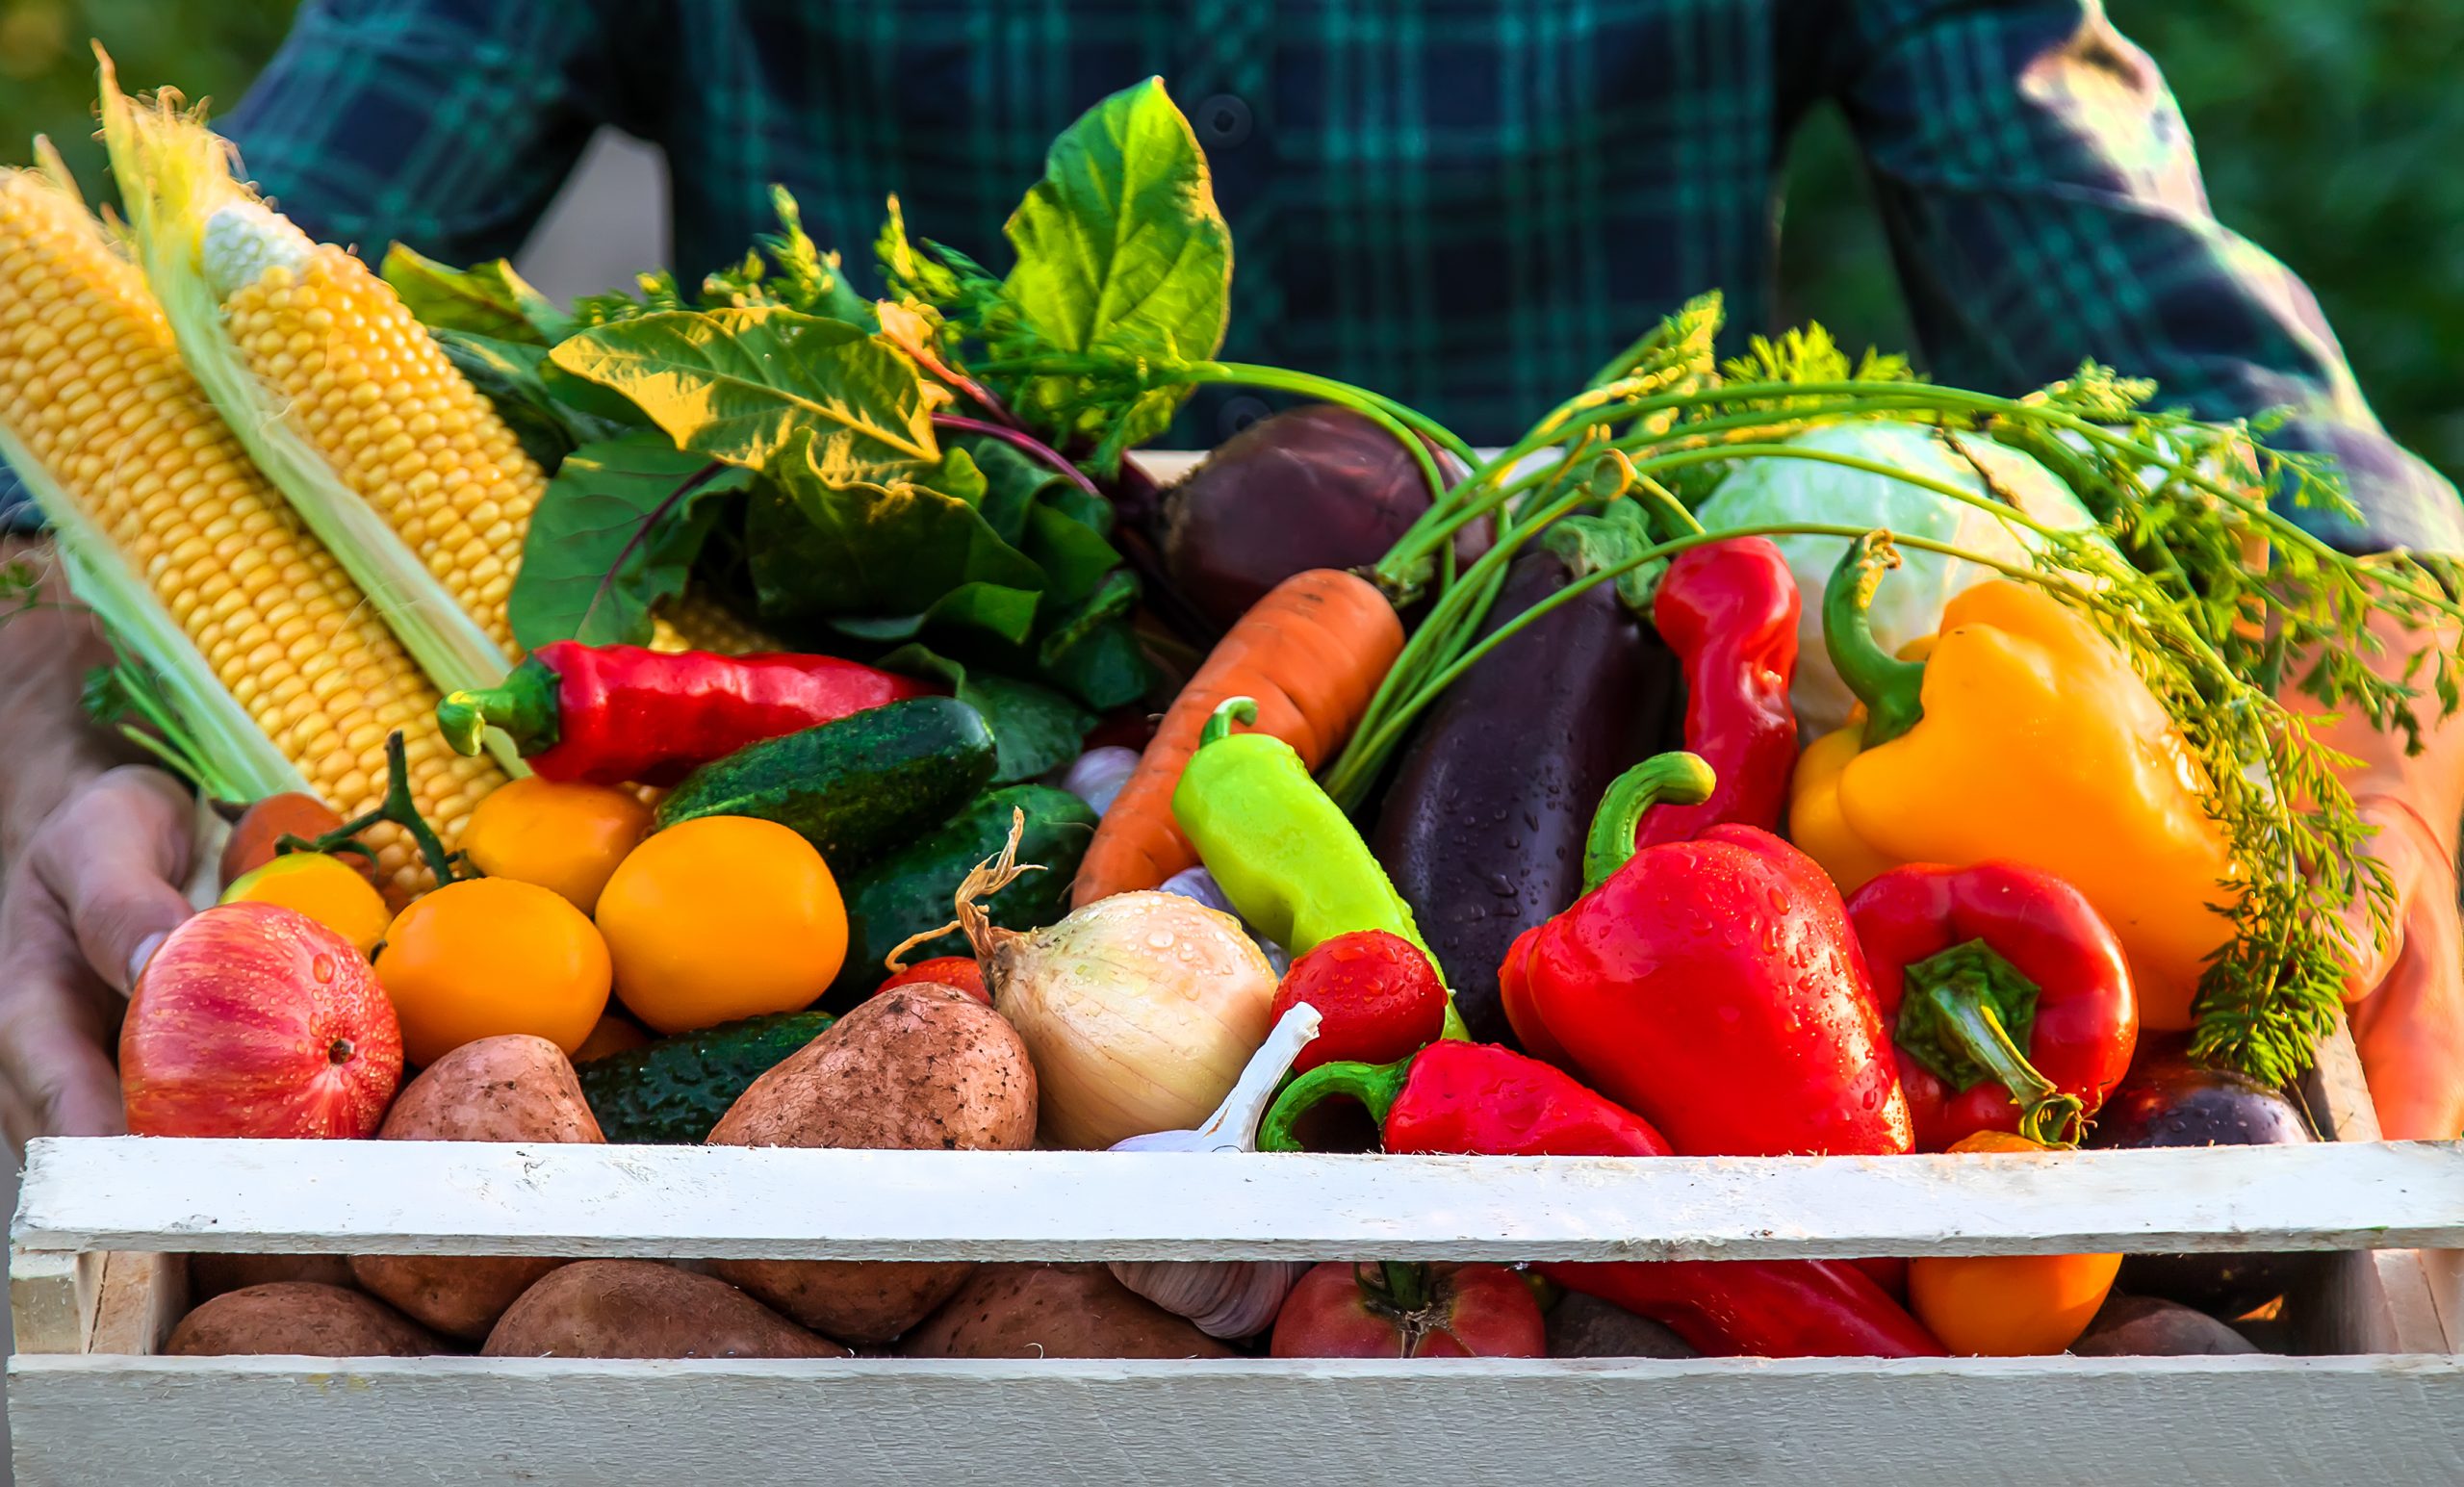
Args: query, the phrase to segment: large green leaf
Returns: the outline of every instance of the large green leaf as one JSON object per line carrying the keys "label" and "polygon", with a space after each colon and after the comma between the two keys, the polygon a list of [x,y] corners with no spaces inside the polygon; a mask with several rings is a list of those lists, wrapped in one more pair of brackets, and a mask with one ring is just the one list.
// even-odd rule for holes
{"label": "large green leaf", "polygon": [[795,440],[809,440],[809,454],[795,474],[815,474],[825,484],[891,483],[914,477],[939,461],[929,401],[914,367],[904,354],[844,321],[771,307],[656,313],[581,332],[553,348],[552,365],[622,395],[683,449],[739,465],[766,468]]}
{"label": "large green leaf", "polygon": [[804,439],[773,462],[773,481],[750,505],[748,538],[754,582],[765,615],[917,615],[965,583],[983,583],[1040,593],[1045,577],[1031,559],[1001,539],[970,501],[906,480],[884,485],[835,481],[821,464],[821,439]]}
{"label": "large green leaf", "polygon": [[745,490],[755,479],[753,472],[676,448],[662,433],[647,430],[578,449],[564,460],[533,512],[522,563],[507,602],[516,640],[527,651],[560,638],[592,644],[641,643],[650,637],[652,605],[683,591],[691,565],[724,503],[711,498]]}
{"label": "large green leaf", "polygon": [[1032,633],[1040,597],[1034,591],[991,583],[966,582],[947,593],[920,613],[890,617],[840,617],[832,622],[834,629],[862,640],[889,644],[912,640],[932,629],[973,629],[1015,645],[1023,644]]}
{"label": "large green leaf", "polygon": [[[1200,359],[1215,355],[1226,332],[1232,255],[1229,230],[1214,200],[1207,163],[1193,131],[1156,78],[1099,102],[1053,142],[1044,172],[1004,227],[1017,259],[1003,286],[1004,297],[1038,339],[1061,350]],[[1129,443],[1153,438],[1167,426],[1179,394],[1161,392],[1140,399],[1127,415]],[[1034,401],[1056,404],[1068,400],[1057,389],[1029,389]]]}
{"label": "large green leaf", "polygon": [[380,273],[417,319],[431,328],[466,331],[503,340],[546,346],[571,333],[575,321],[525,280],[501,258],[457,269],[395,243],[384,257]]}

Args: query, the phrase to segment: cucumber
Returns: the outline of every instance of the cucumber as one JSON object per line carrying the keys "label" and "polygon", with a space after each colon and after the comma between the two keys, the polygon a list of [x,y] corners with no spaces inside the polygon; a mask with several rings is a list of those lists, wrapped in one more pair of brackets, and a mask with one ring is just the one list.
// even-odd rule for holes
{"label": "cucumber", "polygon": [[699,1144],[730,1107],[762,1074],[801,1049],[834,1022],[830,1013],[808,1011],[752,1017],[665,1038],[647,1045],[576,1064],[582,1091],[609,1142]]}
{"label": "cucumber", "polygon": [[[842,882],[849,930],[847,954],[825,1005],[844,1009],[868,996],[887,974],[885,958],[905,939],[952,920],[955,891],[971,868],[999,853],[1008,837],[1014,809],[1023,811],[1025,822],[1016,861],[1042,865],[983,901],[992,923],[1013,930],[1031,930],[1055,922],[1067,913],[1071,883],[1097,821],[1097,814],[1074,793],[1038,784],[1021,784],[984,794],[940,827]],[[907,963],[934,957],[970,954],[965,937],[955,930],[907,952]]]}
{"label": "cucumber", "polygon": [[748,747],[694,770],[658,806],[655,823],[661,828],[710,815],[752,816],[787,826],[812,844],[841,880],[948,817],[991,781],[996,761],[995,738],[980,713],[952,698],[931,697],[897,702]]}

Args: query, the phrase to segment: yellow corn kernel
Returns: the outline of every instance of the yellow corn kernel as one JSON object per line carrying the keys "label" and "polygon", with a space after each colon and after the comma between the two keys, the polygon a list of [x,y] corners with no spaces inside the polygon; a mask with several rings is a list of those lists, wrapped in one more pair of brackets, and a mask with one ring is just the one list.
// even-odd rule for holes
{"label": "yellow corn kernel", "polygon": [[[383,794],[383,738],[397,728],[430,742],[416,752],[414,794],[436,805],[430,820],[450,846],[478,799],[502,779],[489,758],[453,756],[432,746],[433,688],[331,555],[297,526],[287,504],[249,463],[180,363],[170,332],[136,268],[110,247],[80,202],[32,172],[0,171],[0,418],[147,583],[207,659],[217,682],[241,703],[325,802],[347,817],[371,809]],[[388,831],[372,842],[396,889],[408,892],[426,879],[405,835]]]}

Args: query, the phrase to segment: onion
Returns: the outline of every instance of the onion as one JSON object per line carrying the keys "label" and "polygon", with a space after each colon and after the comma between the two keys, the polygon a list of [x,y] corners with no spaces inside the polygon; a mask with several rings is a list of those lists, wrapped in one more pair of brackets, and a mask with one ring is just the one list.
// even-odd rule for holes
{"label": "onion", "polygon": [[1106,813],[1141,759],[1140,751],[1118,746],[1107,746],[1084,752],[1068,768],[1062,782],[1062,787],[1078,796],[1100,816]]}
{"label": "onion", "polygon": [[1269,1032],[1277,977],[1236,918],[1182,897],[1155,891],[1120,893],[1078,909],[1054,925],[1026,934],[990,925],[978,903],[1016,877],[1016,829],[1000,858],[972,871],[958,894],[959,921],[974,947],[994,1005],[1024,1039],[1038,1073],[1042,1133],[1054,1145],[1101,1150],[1131,1137],[1195,1127],[1223,1100]]}
{"label": "onion", "polygon": [[[1182,896],[1237,917],[1237,912],[1213,875],[1203,865],[1185,869],[1173,875],[1159,885],[1158,891]],[[1244,926],[1279,980],[1289,970],[1290,957],[1283,948],[1259,935],[1244,921]]]}

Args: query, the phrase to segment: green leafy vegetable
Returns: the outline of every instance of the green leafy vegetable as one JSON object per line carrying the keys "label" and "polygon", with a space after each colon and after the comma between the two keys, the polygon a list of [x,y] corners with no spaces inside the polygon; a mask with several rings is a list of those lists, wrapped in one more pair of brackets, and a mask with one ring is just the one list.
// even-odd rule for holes
{"label": "green leafy vegetable", "polygon": [[687,296],[666,269],[636,276],[636,294],[609,293],[578,299],[573,317],[575,328],[589,328],[668,311],[775,306],[873,328],[872,305],[846,281],[837,253],[823,251],[804,231],[798,205],[785,188],[773,185],[770,197],[783,228],[779,233],[757,235],[756,247],[734,266],[706,276],[695,295]]}
{"label": "green leafy vegetable", "polygon": [[887,485],[833,480],[811,453],[818,441],[807,438],[772,464],[772,482],[754,499],[748,517],[752,576],[763,613],[778,617],[918,615],[962,584],[982,583],[1040,593],[1044,577],[1032,560],[1000,538],[969,501],[903,478]]}
{"label": "green leafy vegetable", "polygon": [[558,369],[619,393],[685,449],[751,468],[765,468],[796,438],[808,440],[808,453],[796,469],[833,486],[914,479],[941,458],[930,419],[932,400],[907,356],[848,322],[767,307],[653,314],[581,332],[556,346],[550,357]]}
{"label": "green leafy vegetable", "polygon": [[534,511],[523,562],[508,599],[508,614],[516,639],[526,651],[562,638],[592,644],[643,644],[651,637],[653,605],[683,592],[692,562],[725,503],[713,498],[745,491],[756,479],[752,472],[681,450],[654,429],[582,447],[564,460]]}
{"label": "green leafy vegetable", "polygon": [[432,329],[431,334],[453,366],[489,399],[536,463],[550,472],[577,446],[620,437],[639,425],[637,419],[619,420],[584,410],[553,395],[546,375],[555,370],[548,362],[546,346],[500,340],[473,332]]}
{"label": "green leafy vegetable", "polygon": [[[1003,298],[1037,343],[1054,350],[1129,358],[1148,355],[1192,360],[1214,356],[1228,326],[1231,235],[1214,200],[1207,163],[1192,129],[1155,78],[1100,102],[1055,141],[1048,153],[1044,178],[1032,188],[1004,229],[1017,259],[1001,287]],[[1101,439],[1108,449],[1124,449],[1163,433],[1187,389],[1166,387],[1142,396],[1108,428],[1082,417],[1063,431]],[[1075,397],[1067,379],[1032,378],[1017,400],[1028,409],[1065,409]]]}
{"label": "green leafy vegetable", "polygon": [[526,282],[501,258],[458,269],[430,259],[397,242],[389,247],[379,273],[422,323],[432,329],[465,331],[502,340],[544,346],[562,339],[575,328],[575,320]]}

